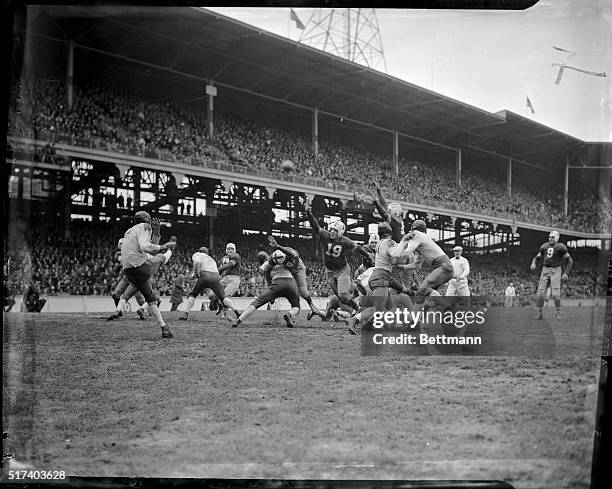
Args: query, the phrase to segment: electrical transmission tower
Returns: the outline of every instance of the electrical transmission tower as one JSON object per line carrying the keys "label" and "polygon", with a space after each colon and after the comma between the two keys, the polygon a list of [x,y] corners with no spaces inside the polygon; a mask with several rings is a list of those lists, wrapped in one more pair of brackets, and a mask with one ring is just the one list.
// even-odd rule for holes
{"label": "electrical transmission tower", "polygon": [[386,73],[387,69],[379,26],[375,9],[371,8],[318,8],[312,14],[300,36],[300,42],[349,60]]}

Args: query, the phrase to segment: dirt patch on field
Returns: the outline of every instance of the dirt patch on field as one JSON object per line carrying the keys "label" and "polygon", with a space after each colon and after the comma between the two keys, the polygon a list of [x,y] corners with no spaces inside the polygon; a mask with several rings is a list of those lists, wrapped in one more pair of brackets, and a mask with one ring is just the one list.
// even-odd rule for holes
{"label": "dirt patch on field", "polygon": [[197,313],[189,323],[177,322],[178,314],[166,314],[176,338],[163,342],[155,323],[130,318],[110,323],[96,316],[8,314],[4,320],[4,425],[10,436],[5,441],[5,452],[14,452],[16,459],[41,469],[64,470],[73,475],[94,476],[427,479],[502,479],[520,487],[588,487],[594,424],[593,410],[598,378],[603,309],[593,316],[587,307],[567,310],[568,320],[552,324],[556,351],[554,358],[523,357],[361,356],[359,338],[349,336],[341,324],[299,319],[297,329],[286,329],[277,313],[261,312],[235,330],[211,313]]}

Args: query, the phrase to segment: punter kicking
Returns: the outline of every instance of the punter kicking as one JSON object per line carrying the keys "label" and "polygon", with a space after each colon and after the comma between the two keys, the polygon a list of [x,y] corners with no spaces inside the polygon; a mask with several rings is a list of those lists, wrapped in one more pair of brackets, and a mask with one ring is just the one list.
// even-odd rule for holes
{"label": "punter kicking", "polygon": [[[151,217],[146,211],[138,211],[134,217],[135,225],[128,229],[124,236],[121,249],[121,259],[123,271],[130,282],[136,289],[142,293],[149,306],[150,311],[157,321],[162,331],[162,338],[172,338],[173,335],[163,319],[158,307],[158,298],[153,291],[151,283],[153,265],[167,263],[177,242],[169,242],[163,245],[151,243],[152,234]],[[121,311],[126,302],[122,297],[116,309]],[[150,253],[160,253],[151,257]]]}

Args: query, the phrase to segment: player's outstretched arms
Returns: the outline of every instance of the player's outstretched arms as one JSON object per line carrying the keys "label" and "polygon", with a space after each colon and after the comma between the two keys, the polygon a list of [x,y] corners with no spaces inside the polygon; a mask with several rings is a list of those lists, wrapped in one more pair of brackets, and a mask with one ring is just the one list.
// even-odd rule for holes
{"label": "player's outstretched arms", "polygon": [[278,244],[278,243],[273,236],[269,236],[268,239],[270,245],[273,249],[277,249],[284,253],[287,256],[295,259],[299,257],[299,253],[294,250],[290,248],[284,247]]}
{"label": "player's outstretched arms", "polygon": [[312,213],[310,209],[307,209],[307,216],[310,224],[316,234],[320,234],[321,229],[319,224],[318,222]]}
{"label": "player's outstretched arms", "polygon": [[375,184],[378,201],[383,208],[384,209],[388,208],[387,207],[387,203],[385,198],[380,187],[379,182],[375,179]]}

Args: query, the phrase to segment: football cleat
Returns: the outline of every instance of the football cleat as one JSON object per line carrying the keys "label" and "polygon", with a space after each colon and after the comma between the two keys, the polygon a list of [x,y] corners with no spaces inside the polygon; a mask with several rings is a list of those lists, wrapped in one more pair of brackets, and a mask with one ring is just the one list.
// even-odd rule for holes
{"label": "football cleat", "polygon": [[162,338],[173,338],[173,335],[169,328],[167,326],[163,326],[162,328],[161,326],[162,334]]}
{"label": "football cleat", "polygon": [[185,321],[187,321],[189,317],[189,314],[188,313],[184,313],[184,315],[178,318],[178,320]]}
{"label": "football cleat", "polygon": [[556,320],[562,320],[562,317],[560,312],[556,312]]}
{"label": "football cleat", "polygon": [[236,327],[240,324],[239,320],[237,319],[234,320],[230,319],[231,327],[235,328]]}
{"label": "football cleat", "polygon": [[283,320],[284,318],[287,327],[289,328],[293,328],[295,325],[291,316],[289,316],[291,315],[287,313],[283,315]]}
{"label": "football cleat", "polygon": [[115,320],[121,317],[120,313],[116,312],[114,312],[114,313],[107,317],[107,321],[110,321]]}
{"label": "football cleat", "polygon": [[143,309],[139,308],[136,312],[140,320],[146,320],[145,315]]}
{"label": "football cleat", "polygon": [[543,319],[543,315],[541,311],[538,311],[538,312],[534,318],[536,320],[541,320]]}

